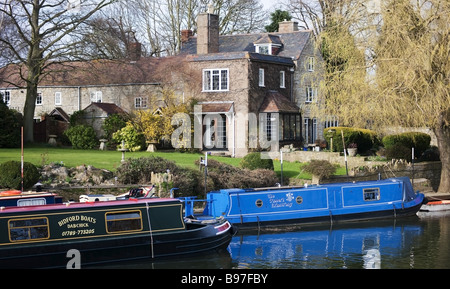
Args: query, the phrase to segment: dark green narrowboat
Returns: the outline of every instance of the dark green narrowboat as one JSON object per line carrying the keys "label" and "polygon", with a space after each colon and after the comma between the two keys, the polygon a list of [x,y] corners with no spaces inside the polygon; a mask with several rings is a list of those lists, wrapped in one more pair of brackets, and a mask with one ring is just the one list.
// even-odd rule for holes
{"label": "dark green narrowboat", "polygon": [[158,258],[199,253],[226,248],[231,240],[233,229],[229,222],[224,219],[219,219],[206,223],[185,221],[183,217],[183,203],[176,199],[150,198],[130,199],[101,202],[72,203],[0,208],[0,268],[53,268],[82,267],[121,261],[127,261],[150,258]]}

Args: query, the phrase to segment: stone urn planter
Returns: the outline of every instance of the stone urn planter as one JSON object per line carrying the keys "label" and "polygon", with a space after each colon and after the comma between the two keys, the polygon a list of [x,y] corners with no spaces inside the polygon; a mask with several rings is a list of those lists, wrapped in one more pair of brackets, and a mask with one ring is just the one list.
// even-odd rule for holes
{"label": "stone urn planter", "polygon": [[356,143],[352,143],[348,145],[347,151],[349,156],[353,157],[357,155],[357,145]]}
{"label": "stone urn planter", "polygon": [[347,151],[349,156],[353,157],[357,155],[357,148],[348,148]]}

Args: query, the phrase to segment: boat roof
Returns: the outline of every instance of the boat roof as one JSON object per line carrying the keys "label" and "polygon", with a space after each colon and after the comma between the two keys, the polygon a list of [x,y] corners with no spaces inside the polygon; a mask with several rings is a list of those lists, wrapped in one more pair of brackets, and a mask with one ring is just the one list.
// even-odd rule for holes
{"label": "boat roof", "polygon": [[243,191],[248,192],[256,192],[276,190],[302,189],[318,189],[322,188],[343,187],[349,187],[372,186],[378,186],[382,184],[410,182],[408,177],[398,177],[396,178],[392,178],[380,180],[361,181],[333,183],[322,184],[318,185],[313,185],[305,187],[306,186],[296,186],[274,187],[259,188],[241,189],[223,189],[219,192],[234,193],[238,193]]}
{"label": "boat roof", "polygon": [[140,198],[136,199],[130,198],[131,199],[121,200],[102,201],[94,202],[73,202],[58,204],[52,204],[31,206],[11,207],[0,207],[0,213],[23,212],[43,211],[50,210],[65,210],[85,208],[99,207],[111,207],[127,205],[138,204],[142,204],[165,203],[182,202],[178,199],[166,198]]}

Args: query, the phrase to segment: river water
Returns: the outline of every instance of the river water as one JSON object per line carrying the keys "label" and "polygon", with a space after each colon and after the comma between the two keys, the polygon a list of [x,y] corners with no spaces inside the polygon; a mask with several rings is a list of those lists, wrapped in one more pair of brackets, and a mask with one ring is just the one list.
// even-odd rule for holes
{"label": "river water", "polygon": [[306,227],[287,232],[283,231],[267,233],[240,233],[234,236],[226,252],[216,253],[195,257],[183,258],[175,260],[129,264],[126,268],[217,269],[221,268],[230,269],[335,269],[345,268],[352,269],[372,268],[379,269],[429,269],[433,268],[450,269],[450,211],[443,213],[421,213],[417,216],[407,218],[333,225],[321,227]]}

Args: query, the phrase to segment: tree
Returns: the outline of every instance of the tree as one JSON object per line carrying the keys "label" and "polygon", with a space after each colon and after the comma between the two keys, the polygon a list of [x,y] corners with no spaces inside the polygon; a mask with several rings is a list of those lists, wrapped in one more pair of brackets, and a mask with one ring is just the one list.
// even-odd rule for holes
{"label": "tree", "polygon": [[[337,25],[338,29],[328,29],[325,34],[328,61],[336,59],[334,69],[326,69],[325,81],[321,87],[325,99],[317,105],[321,115],[335,115],[339,117],[341,125],[374,129],[380,131],[391,126],[418,127],[429,127],[436,133],[442,164],[442,171],[439,192],[450,192],[450,92],[450,45],[450,3],[445,0],[422,0],[412,2],[408,0],[387,0],[382,8],[382,25],[375,28],[376,41],[368,54],[368,47],[361,45],[352,38],[353,33],[347,34],[355,24],[348,26]],[[335,17],[338,23],[345,23]]]}
{"label": "tree", "polygon": [[69,59],[76,44],[70,39],[70,35],[99,10],[115,1],[113,0],[89,0],[85,1],[75,0],[37,0],[7,1],[0,1],[0,17],[7,25],[5,31],[0,34],[0,42],[3,49],[7,51],[7,55],[13,57],[8,61],[16,63],[20,66],[20,76],[26,89],[26,97],[23,114],[24,120],[24,140],[33,142],[33,125],[38,85],[43,76],[52,70],[52,65],[65,59]]}
{"label": "tree", "polygon": [[181,104],[176,102],[176,97],[173,89],[165,88],[162,92],[164,105],[156,110],[139,110],[135,112],[133,122],[138,131],[144,135],[147,141],[159,143],[165,136],[171,136],[175,129],[172,123],[173,116],[177,113],[183,113],[188,114],[191,110],[190,103],[184,103]]}
{"label": "tree", "polygon": [[376,48],[376,92],[371,103],[375,106],[373,121],[387,125],[397,125],[409,127],[430,127],[436,135],[442,163],[442,171],[439,192],[450,192],[450,63],[450,3],[446,0],[425,0],[412,2],[405,0],[390,1],[386,2],[386,8],[383,12],[383,25],[379,42]]}
{"label": "tree", "polygon": [[176,55],[180,50],[182,43],[181,35],[182,30],[191,30],[195,34],[197,25],[196,21],[199,13],[205,12],[207,6],[210,2],[214,7],[214,12],[220,16],[220,34],[250,33],[262,30],[263,24],[267,18],[267,14],[259,0],[183,0],[121,0],[109,7],[110,13],[105,17],[111,17],[120,18],[123,23],[126,27],[132,27],[136,32],[136,37],[143,45],[148,56]]}
{"label": "tree", "polygon": [[278,8],[275,12],[271,13],[271,24],[270,24],[264,27],[267,32],[277,32],[279,28],[279,23],[285,21],[289,21],[293,18],[292,17],[288,11],[283,11],[279,9]]}

